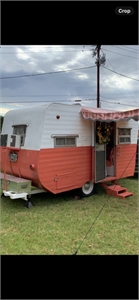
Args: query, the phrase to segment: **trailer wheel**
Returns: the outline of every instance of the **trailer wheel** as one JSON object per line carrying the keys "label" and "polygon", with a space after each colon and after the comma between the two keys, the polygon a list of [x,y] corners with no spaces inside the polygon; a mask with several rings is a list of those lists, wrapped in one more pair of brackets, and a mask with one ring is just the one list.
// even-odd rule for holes
{"label": "trailer wheel", "polygon": [[89,181],[85,183],[82,187],[82,188],[79,189],[79,193],[81,197],[87,197],[91,196],[94,192],[94,183],[91,181]]}

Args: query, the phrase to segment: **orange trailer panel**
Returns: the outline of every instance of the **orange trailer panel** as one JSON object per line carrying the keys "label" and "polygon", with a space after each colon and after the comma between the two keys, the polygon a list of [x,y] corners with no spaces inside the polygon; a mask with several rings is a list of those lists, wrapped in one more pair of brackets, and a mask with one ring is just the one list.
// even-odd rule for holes
{"label": "orange trailer panel", "polygon": [[132,144],[128,145],[117,145],[116,148],[116,178],[124,178],[129,177],[134,175],[135,169],[135,167],[136,151],[137,145],[136,144]]}
{"label": "orange trailer panel", "polygon": [[92,160],[91,156],[93,151],[91,146],[86,147],[82,147],[64,148],[41,149],[39,155],[38,167],[38,171],[39,181],[42,183],[43,187],[47,189],[55,194],[80,187],[88,181],[92,179]]}
{"label": "orange trailer panel", "polygon": [[[14,150],[10,149],[5,152],[1,150],[1,171],[4,172],[4,164],[6,158],[6,173],[16,176],[32,180],[33,185],[43,188],[50,191],[55,194],[65,191],[81,187],[86,182],[92,180],[94,181],[94,163],[94,147],[89,146],[83,147],[63,148],[43,149],[39,150],[41,151],[19,149],[18,154],[18,162],[10,162],[9,157],[9,153]],[[33,169],[30,167],[33,166]]]}
{"label": "orange trailer panel", "polygon": [[[6,149],[6,151],[4,151],[3,147],[0,147],[1,155],[1,162],[0,160],[1,166],[1,171],[4,172],[5,170],[7,174],[10,174],[19,177],[20,177],[32,180],[33,184],[41,188],[41,184],[39,181],[37,170],[37,166],[38,162],[39,151],[31,150],[27,150],[21,149],[15,150],[12,148]],[[13,152],[18,154],[18,158],[17,162],[11,162],[9,158],[9,153],[11,153]],[[32,169],[31,170],[30,165],[34,164],[34,169]]]}

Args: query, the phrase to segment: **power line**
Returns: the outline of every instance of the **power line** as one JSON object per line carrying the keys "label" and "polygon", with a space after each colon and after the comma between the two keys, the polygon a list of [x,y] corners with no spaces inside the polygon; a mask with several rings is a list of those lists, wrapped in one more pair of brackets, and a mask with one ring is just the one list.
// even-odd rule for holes
{"label": "power line", "polygon": [[0,101],[0,103],[6,104],[9,103],[7,104],[12,103],[10,104],[19,103],[19,104],[26,103],[24,104],[29,103],[40,103],[47,102],[45,103],[54,102],[64,102],[62,101],[68,102],[72,102],[70,103],[74,102],[72,103],[79,101],[83,102],[84,101],[98,101],[95,99],[81,99],[69,100],[67,99],[63,100],[65,99],[61,100],[55,100],[53,99],[52,101],[44,100],[39,101],[37,100],[30,100],[22,102],[16,101],[12,102],[10,101]]}
{"label": "power line", "polygon": [[131,50],[125,49],[121,47],[117,46],[115,46],[116,48],[121,49],[124,51],[133,52],[131,53],[139,54],[139,51],[137,49],[138,52]]}
{"label": "power line", "polygon": [[[103,98],[105,98],[105,99],[114,99],[114,100],[118,100],[119,97],[121,99],[121,95],[118,94],[116,97],[106,97],[103,95]],[[125,97],[125,99],[127,101],[128,100],[128,97]],[[104,70],[103,70],[104,71]],[[127,103],[127,102],[126,102]]]}
{"label": "power line", "polygon": [[[120,89],[121,96],[119,96],[123,98],[124,96],[125,100],[126,100],[126,99],[125,95],[121,93],[121,91]],[[106,74],[106,73],[104,69],[101,70]],[[114,82],[115,87],[116,85],[114,80]],[[109,73],[109,75],[110,75],[110,74]],[[107,76],[108,75],[106,75],[106,76]]]}
{"label": "power line", "polygon": [[[84,50],[80,48],[78,49],[70,50],[66,50],[66,51],[62,49],[60,50],[56,50],[58,49],[58,45],[57,47],[52,46],[48,46],[48,47],[43,47],[41,48],[46,48],[46,50],[49,48],[53,49],[54,50],[56,51],[54,52],[79,52],[79,51],[83,52],[87,52],[91,51],[91,49],[87,50]],[[36,52],[36,50],[34,51],[28,51],[30,50],[25,51],[24,49],[18,48],[22,51],[23,51],[23,55],[25,53],[41,53],[39,54],[49,53],[53,54],[53,52],[51,51],[47,51],[43,52],[38,49]],[[118,46],[113,46],[115,47],[119,49],[120,49],[137,54],[139,53],[138,50],[134,49],[134,52],[133,49],[134,48],[129,48],[132,49],[132,50],[125,49],[122,48]],[[12,52],[1,52],[1,54],[22,54],[22,53]],[[137,59],[134,57],[129,56],[122,54],[118,53],[105,49],[107,51],[115,53],[121,55],[133,58]],[[35,45],[34,47],[30,47],[36,49]],[[0,49],[5,49],[5,47],[3,47]],[[9,48],[14,48],[12,47],[6,47]],[[38,48],[40,48],[39,45]],[[72,47],[73,46],[69,47],[72,48]],[[59,47],[61,47],[60,45]]]}
{"label": "power line", "polygon": [[[116,74],[118,74],[119,77],[120,77],[121,74],[119,72],[119,75],[118,72],[116,72],[110,61],[107,59],[113,70]],[[133,102],[136,102],[136,106],[137,105],[137,101],[133,98],[131,94],[127,88],[128,87],[125,87],[127,90],[130,95],[131,95]],[[120,78],[121,81],[124,85],[125,86],[125,85],[122,80],[122,78]],[[125,95],[123,95],[125,99],[126,99]],[[123,74],[122,76],[124,76]],[[104,71],[104,70],[103,69],[103,71]],[[112,70],[111,69],[111,71],[112,71]],[[130,79],[131,79],[131,78],[130,77]],[[132,77],[132,79],[133,79],[133,78]],[[130,106],[130,105],[129,104],[129,106]]]}
{"label": "power line", "polygon": [[[60,95],[62,94],[58,95],[59,94],[55,95],[51,95],[53,94],[49,95],[48,94],[46,95],[0,95],[1,98],[14,98],[21,97],[19,98],[23,97],[21,98],[32,97],[64,97],[62,96],[66,97],[64,96],[70,97],[75,96],[73,97],[81,96],[85,96],[89,95],[91,96],[95,96],[97,95],[90,93],[92,94],[77,94],[79,95],[75,94],[65,95],[67,94]],[[117,95],[116,98],[112,96],[111,97],[107,97],[103,96],[104,98],[109,99],[115,99],[116,101],[117,97],[121,97],[120,98],[122,97],[119,95]]]}
{"label": "power line", "polygon": [[[136,101],[135,98],[134,100],[131,94],[127,88],[128,87],[125,87],[126,89],[131,96],[133,101],[137,102]],[[107,59],[113,70],[115,71],[115,70],[110,61]],[[123,81],[122,78],[121,79],[119,73],[118,76],[119,76],[121,83],[122,81],[122,84],[124,84],[124,87],[125,85]],[[124,95],[124,97],[125,97],[125,96]],[[138,103],[136,103],[136,104],[137,104]]]}
{"label": "power line", "polygon": [[112,72],[122,76],[128,78],[132,80],[139,81],[139,80],[125,75],[112,70],[106,67],[102,67]]}
{"label": "power line", "polygon": [[[17,101],[11,102],[12,101],[0,102],[0,103],[5,104],[14,104],[16,103],[21,104],[36,103],[42,103],[57,102],[67,102],[74,103],[78,102],[78,101],[82,103],[83,102],[93,101],[97,101],[97,99],[83,99],[67,100],[68,99],[57,101],[59,100],[54,100],[53,98],[53,101],[42,100],[40,101],[36,100],[35,102],[35,100],[31,100],[22,102]],[[111,101],[103,100],[101,96],[101,102],[105,102],[109,103],[114,104],[125,106],[129,106],[133,107],[133,106],[133,105],[122,103],[118,102],[119,103]],[[134,106],[134,107],[139,107],[139,106]]]}
{"label": "power line", "polygon": [[122,45],[120,45],[126,48],[131,49],[135,51],[137,54],[139,51],[139,50],[133,48],[128,46]]}
{"label": "power line", "polygon": [[[126,105],[124,106],[128,105],[127,103],[128,103],[127,99],[125,94],[121,92],[121,89],[120,91],[121,95],[120,98],[123,98],[124,97],[126,102],[126,104],[122,103],[122,104],[120,103],[108,102],[111,103],[123,105]],[[101,70],[105,73],[104,69]],[[110,62],[109,60],[108,60],[110,64],[112,64]],[[113,69],[113,66],[111,65],[112,67]],[[137,103],[135,100],[136,104],[137,104]],[[113,83],[115,84],[115,82]],[[130,102],[131,103],[131,99]],[[130,105],[129,103],[129,107]],[[120,79],[121,79],[121,78],[120,77]],[[116,86],[117,85],[115,85],[115,86]],[[104,96],[104,98],[105,98],[105,97]],[[106,99],[107,99],[107,98],[106,97]],[[112,100],[112,99],[111,98],[111,100]],[[115,100],[116,100],[116,99],[115,98]],[[134,99],[133,98],[133,100],[134,100]],[[122,99],[122,101],[123,101],[123,100]],[[105,100],[105,102],[106,102],[106,101]],[[133,105],[131,105],[131,106],[132,106]]]}
{"label": "power line", "polygon": [[[89,228],[85,235],[79,244],[79,245],[76,250],[74,254],[71,255],[76,255],[78,252],[81,246],[88,235],[92,228],[96,222],[98,218],[102,212],[104,208],[108,202],[110,197],[111,196],[113,191],[115,190],[116,186],[115,184],[113,189],[108,196],[105,201],[98,213],[96,217]],[[131,162],[135,156],[136,155],[136,151],[135,150],[134,154],[128,163],[126,167],[122,173],[119,179],[120,180],[123,176],[123,175],[127,169]]]}
{"label": "power line", "polygon": [[127,57],[134,58],[135,59],[139,59],[139,58],[126,55],[112,51],[108,50],[104,48],[103,47],[104,50],[110,52],[120,55]]}
{"label": "power line", "polygon": [[[54,54],[52,51],[48,51],[44,52],[37,50],[39,51],[30,51],[16,52],[2,52],[0,53],[1,55],[5,54],[3,55],[8,54],[20,55],[28,53],[30,54],[31,53],[36,54],[40,53],[38,54],[45,54],[49,53]],[[91,50],[85,50],[80,49],[76,50],[67,50],[69,51],[65,50],[67,51],[63,50],[65,51],[61,50],[55,50],[55,52],[59,52],[63,53],[68,52],[88,52]]]}
{"label": "power line", "polygon": [[36,48],[34,49],[39,48],[39,49],[42,48],[47,48],[45,49],[50,48],[57,48],[66,47],[67,49],[67,47],[71,48],[75,46],[76,47],[82,47],[82,44],[81,46],[79,45],[54,45],[50,46],[49,44],[49,46],[45,45],[37,45],[33,46],[31,45],[27,46],[21,45],[5,46],[3,44],[2,48],[0,45],[1,50],[3,47],[4,49],[7,48],[9,49],[10,48],[14,49],[12,48],[17,47],[23,47],[28,48],[26,47],[32,48]]}
{"label": "power line", "polygon": [[[87,52],[91,50],[84,50],[81,48],[82,46],[66,46],[67,47],[63,46],[45,46],[47,47],[43,46],[42,47],[36,46],[29,46],[28,48],[30,48],[32,49],[30,50],[27,49],[27,47],[23,49],[24,48],[21,48],[17,46],[16,48],[14,47],[7,47],[8,49],[11,48],[14,50],[16,49],[24,52],[23,53],[23,54],[26,53],[51,53],[53,54],[53,52],[51,51],[44,51],[47,50],[49,47],[52,51],[53,49],[55,52],[78,52],[80,51],[85,52],[83,51]],[[15,52],[1,52],[1,54],[22,54],[22,53],[18,53],[17,51]],[[2,47],[1,50],[6,50],[6,47]],[[71,50],[66,50],[68,49],[73,49]],[[75,47],[77,48],[75,50]],[[80,48],[78,48],[76,47],[80,47]],[[31,51],[33,50],[34,48],[34,51]],[[43,51],[40,50],[43,49]],[[64,47],[65,49],[62,48]],[[60,47],[60,51],[59,49]],[[37,52],[36,50],[37,48]]]}
{"label": "power line", "polygon": [[6,79],[21,78],[28,77],[37,76],[41,76],[53,74],[62,73],[72,71],[87,69],[97,67],[95,66],[91,66],[89,67],[77,68],[73,69],[69,69],[61,71],[49,72],[40,73],[34,74],[29,74],[16,76],[0,77],[0,79]]}
{"label": "power line", "polygon": [[0,95],[0,97],[4,98],[2,97],[9,97],[7,98],[14,97],[48,97],[46,96],[53,97],[64,97],[62,96],[66,97],[65,96],[69,97],[76,96],[74,97],[80,96],[84,96],[89,95],[93,96],[95,94],[90,93],[92,94],[77,94],[79,95],[76,94],[64,95],[65,94],[61,95],[56,94],[58,95],[8,95],[10,96],[6,95]]}
{"label": "power line", "polygon": [[[3,55],[8,55],[6,54],[10,55],[12,54],[16,55],[29,54],[45,54],[49,53],[54,54],[57,52],[65,53],[68,52],[75,52],[73,53],[78,52],[76,53],[81,52],[90,52],[91,50],[92,49],[88,50],[77,49],[79,50],[74,49],[76,50],[55,50],[54,52],[50,51],[46,51],[44,52],[37,50],[39,51],[27,51],[21,50],[24,52],[1,52],[0,54]],[[135,57],[128,56],[120,53],[118,53],[108,50],[105,49],[105,51],[107,51],[118,54],[123,56],[132,58],[137,59],[139,59],[139,58]],[[131,52],[137,54],[139,53],[137,52],[125,49],[118,47],[117,48],[122,50],[125,51]]]}
{"label": "power line", "polygon": [[125,106],[137,107],[138,109],[139,105],[137,106],[136,106],[129,104],[122,103],[118,102],[119,103],[114,102],[101,99],[102,102],[113,103],[111,104],[116,104],[120,105]]}

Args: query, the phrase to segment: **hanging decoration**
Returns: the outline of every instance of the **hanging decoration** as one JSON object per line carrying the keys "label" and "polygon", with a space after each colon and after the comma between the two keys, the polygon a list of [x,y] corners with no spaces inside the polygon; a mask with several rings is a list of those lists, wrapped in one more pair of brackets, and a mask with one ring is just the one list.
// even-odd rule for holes
{"label": "hanging decoration", "polygon": [[101,145],[106,144],[108,144],[110,140],[111,130],[110,124],[102,123],[100,123],[98,127],[97,125],[97,131],[96,129],[97,137],[97,143]]}

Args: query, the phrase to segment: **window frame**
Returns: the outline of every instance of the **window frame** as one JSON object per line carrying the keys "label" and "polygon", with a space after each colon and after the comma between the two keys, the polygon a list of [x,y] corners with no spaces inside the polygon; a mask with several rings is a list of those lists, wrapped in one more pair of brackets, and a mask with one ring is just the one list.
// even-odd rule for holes
{"label": "window frame", "polygon": [[[118,144],[121,144],[119,145],[124,144],[131,144],[131,132],[132,128],[128,128],[123,127],[119,128],[118,129]],[[129,130],[130,132],[130,134],[120,134],[120,131],[124,131],[125,130]],[[123,138],[121,139],[126,138],[124,139],[129,138],[129,141],[128,142],[126,141],[121,142],[120,139],[121,138]]]}
{"label": "window frame", "polygon": [[[25,142],[25,139],[27,131],[28,124],[14,124],[12,125],[13,129],[13,135],[19,135],[20,137],[20,146],[24,146]],[[15,129],[18,127],[22,127],[23,125],[25,127],[25,131],[24,129],[25,133],[23,134],[18,134],[20,133],[17,134]],[[21,140],[22,138],[22,142]]]}
{"label": "window frame", "polygon": [[[75,134],[68,134],[70,135],[66,134],[68,135],[51,135],[52,138],[54,138],[54,148],[62,148],[73,147],[77,147],[77,137],[79,137],[79,135]],[[65,140],[65,144],[57,145],[56,140],[59,139],[60,139],[60,138]],[[75,143],[73,144],[67,144],[67,140],[71,138],[74,138],[75,139]]]}

